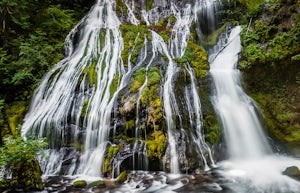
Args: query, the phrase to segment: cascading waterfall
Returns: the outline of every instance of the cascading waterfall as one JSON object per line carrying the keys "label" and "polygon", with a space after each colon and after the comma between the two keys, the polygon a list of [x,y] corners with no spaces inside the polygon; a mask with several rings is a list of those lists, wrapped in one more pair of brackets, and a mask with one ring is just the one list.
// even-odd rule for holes
{"label": "cascading waterfall", "polygon": [[[81,113],[86,113],[87,115],[81,123],[86,130],[84,146],[84,152],[81,158],[79,168],[73,168],[67,172],[68,174],[79,173],[84,173],[90,175],[98,175],[101,170],[101,165],[106,146],[106,140],[110,126],[110,118],[113,105],[117,92],[112,97],[109,89],[112,84],[115,77],[123,75],[119,88],[120,90],[126,82],[126,75],[122,61],[119,59],[122,49],[123,42],[119,27],[120,23],[113,9],[111,1],[106,0],[104,1],[97,1],[89,13],[74,29],[68,36],[69,44],[68,51],[69,55],[59,63],[48,73],[35,93],[31,108],[25,119],[22,130],[23,136],[37,132],[39,137],[47,137],[53,150],[49,152],[49,160],[46,173],[55,173],[60,172],[63,162],[73,156],[66,158],[65,153],[55,149],[63,145],[63,143],[78,143],[76,140],[78,135],[81,131],[76,130]],[[82,77],[83,72],[87,66],[93,68],[94,72]],[[90,88],[91,80],[96,73],[97,79],[96,87]],[[78,36],[78,43],[72,48],[75,36]],[[89,101],[85,111],[81,112],[83,108],[85,101]],[[68,124],[69,120],[76,119],[75,123]],[[72,111],[70,119],[68,116],[68,111]],[[69,133],[74,133],[74,136],[69,136]],[[80,84],[78,92],[78,81]]]}
{"label": "cascading waterfall", "polygon": [[240,78],[239,71],[235,68],[238,60],[238,55],[241,49],[239,34],[241,30],[241,27],[235,27],[232,31],[225,49],[215,57],[211,64],[210,73],[214,80],[216,90],[213,97],[213,101],[216,110],[220,115],[224,128],[225,136],[227,143],[230,157],[234,159],[253,158],[265,155],[266,153],[271,152],[268,142],[262,132],[262,128],[254,107],[253,102],[243,91],[240,84]]}
{"label": "cascading waterfall", "polygon": [[[174,81],[182,70],[175,60],[183,56],[187,47],[190,36],[190,28],[194,20],[193,7],[189,4],[179,8],[175,2],[171,2],[170,7],[166,1],[153,1],[153,8],[147,11],[142,9],[141,14],[147,26],[156,24],[163,19],[174,17],[174,24],[169,20],[167,25],[170,29],[170,37],[168,42],[154,30],[149,30],[135,33],[131,39],[135,39],[133,43],[124,42],[124,36],[121,32],[122,22],[137,27],[143,27],[137,16],[136,6],[145,6],[145,2],[139,3],[127,0],[121,1],[98,0],[88,13],[70,33],[66,39],[65,58],[61,61],[46,75],[34,94],[30,109],[25,118],[22,130],[23,137],[46,137],[49,143],[48,158],[41,160],[43,170],[45,174],[58,175],[66,175],[82,174],[93,176],[101,176],[104,165],[112,165],[112,178],[120,173],[122,164],[130,164],[124,160],[131,158],[132,169],[148,169],[148,157],[147,152],[151,148],[148,141],[149,133],[147,124],[153,124],[154,132],[151,137],[166,139],[167,141],[165,150],[161,149],[164,161],[162,168],[173,173],[179,173],[188,166],[186,151],[188,151],[187,145],[196,144],[195,148],[201,160],[195,167],[202,167],[208,169],[210,165],[214,165],[213,156],[203,137],[201,107],[200,99],[195,82],[196,78],[192,67],[187,63],[185,68],[191,80],[191,85],[185,92],[186,98],[184,103],[189,107],[189,127],[196,132],[187,135],[186,128],[182,122],[182,112],[178,104],[179,99],[174,90]],[[159,69],[161,80],[161,107],[145,106],[144,92],[149,88],[149,74],[153,73],[153,68]],[[135,108],[134,135],[134,142],[131,144],[124,139],[119,139],[121,129],[128,129],[121,126],[123,120],[119,116],[127,116]],[[158,131],[152,118],[144,118],[145,112],[149,112],[149,116],[161,108],[164,115],[166,126]],[[143,82],[136,92],[130,90],[134,74],[142,69],[145,71]],[[124,10],[116,12],[116,4],[122,2],[125,6]],[[124,95],[124,91],[129,89],[129,95]],[[124,145],[117,145],[121,141]]]}
{"label": "cascading waterfall", "polygon": [[219,164],[225,169],[222,174],[230,179],[235,179],[238,183],[233,183],[230,188],[232,192],[251,192],[274,193],[299,192],[300,188],[300,183],[282,174],[286,167],[299,164],[298,160],[272,154],[271,148],[263,132],[263,129],[257,114],[257,108],[251,98],[246,95],[242,88],[240,74],[236,67],[238,60],[238,55],[242,48],[239,34],[242,28],[238,26],[232,29],[227,41],[220,39],[221,44],[226,42],[224,47],[212,54],[210,65],[210,73],[214,81],[215,92],[212,98],[214,106],[220,117],[223,125],[225,138],[230,159]]}
{"label": "cascading waterfall", "polygon": [[[213,158],[213,152],[206,140],[206,134],[213,131],[204,131],[202,100],[199,89],[201,77],[197,68],[207,62],[207,55],[198,44],[198,38],[212,33],[218,25],[216,13],[222,1],[208,0],[197,0],[194,5],[181,1],[154,0],[149,8],[148,1],[124,0],[97,0],[91,10],[75,27],[66,38],[65,57],[47,73],[34,94],[30,109],[25,118],[22,130],[23,137],[46,137],[49,144],[47,159],[40,160],[44,173],[50,175],[73,175],[80,174],[115,178],[124,170],[163,170],[175,174],[183,172],[206,171],[218,164],[222,167],[220,173],[231,179],[243,179],[240,184],[233,184],[232,192],[244,192],[249,187],[251,192],[297,192],[300,188],[300,184],[281,174],[283,168],[299,163],[292,159],[273,155],[256,112],[259,111],[252,99],[245,94],[242,88],[240,74],[236,66],[241,49],[240,36],[241,27],[237,26],[231,29],[230,36],[220,36],[218,45],[210,49],[210,73],[214,83],[213,105],[222,122],[229,156],[229,160],[216,164]],[[180,182],[172,187],[162,185],[169,191],[182,186],[184,181]],[[153,178],[149,173],[136,172],[137,175]],[[186,53],[191,44],[196,54]],[[167,183],[168,179],[163,174],[159,182]],[[191,28],[199,34],[193,35]],[[152,185],[149,189],[156,190]],[[134,183],[134,188],[139,187]],[[216,186],[218,192],[220,187]]]}

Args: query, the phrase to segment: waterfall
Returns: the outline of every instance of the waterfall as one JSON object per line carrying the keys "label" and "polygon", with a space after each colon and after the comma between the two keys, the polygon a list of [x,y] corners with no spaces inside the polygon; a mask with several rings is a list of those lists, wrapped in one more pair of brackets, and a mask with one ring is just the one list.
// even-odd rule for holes
{"label": "waterfall", "polygon": [[242,27],[238,26],[231,30],[229,37],[224,36],[224,40],[222,36],[219,41],[224,47],[211,54],[210,61],[210,73],[213,78],[214,84],[214,92],[212,99],[215,109],[220,117],[224,130],[224,134],[229,155],[229,159],[218,164],[225,170],[219,172],[229,179],[233,179],[233,183],[229,185],[232,192],[251,192],[274,193],[299,192],[300,187],[300,183],[282,174],[286,167],[293,165],[299,165],[299,160],[278,155],[274,155],[264,133],[259,119],[257,113],[258,110],[251,98],[244,93],[241,83],[240,71],[236,68],[238,60],[238,55],[242,48],[239,35]]}
{"label": "waterfall", "polygon": [[[23,123],[22,134],[23,138],[47,138],[49,148],[46,153],[47,157],[40,160],[43,172],[48,175],[71,175],[82,174],[90,176],[101,176],[110,175],[113,179],[126,167],[133,170],[147,170],[151,167],[160,168],[173,173],[180,173],[185,170],[200,168],[207,170],[214,164],[212,153],[204,138],[200,96],[197,86],[198,82],[193,67],[187,62],[182,65],[177,64],[176,59],[183,57],[191,37],[190,29],[196,20],[194,12],[199,3],[193,5],[189,3],[173,1],[153,1],[153,6],[146,10],[146,1],[122,0],[115,1],[105,0],[97,0],[89,12],[74,28],[66,38],[65,49],[65,57],[46,74],[33,95],[31,105]],[[175,83],[182,72],[187,72],[187,80],[181,94],[177,92]],[[155,156],[156,161],[152,166],[147,156],[150,151],[156,151],[150,156]],[[138,73],[142,82],[138,83],[137,88],[131,88]],[[206,11],[210,13],[213,9],[209,6],[202,9],[196,13]],[[169,36],[167,41],[163,36],[162,29]],[[159,124],[154,116],[159,116]],[[157,77],[153,81],[153,73]],[[153,97],[145,96],[145,92]],[[192,160],[199,159],[199,163]]]}
{"label": "waterfall", "polygon": [[238,55],[241,50],[241,46],[239,34],[241,30],[241,27],[235,27],[231,32],[227,45],[214,59],[211,63],[210,73],[213,78],[215,86],[215,93],[213,97],[213,101],[216,110],[221,118],[224,129],[225,136],[228,147],[228,151],[232,159],[243,159],[260,157],[272,151],[263,133],[263,130],[258,117],[256,114],[255,106],[253,102],[244,92],[240,84],[240,75],[236,66],[238,59]]}
{"label": "waterfall", "polygon": [[[67,174],[82,173],[90,175],[99,175],[107,142],[107,137],[110,127],[111,111],[118,92],[110,93],[110,88],[116,75],[123,77],[118,88],[120,91],[126,83],[129,72],[125,72],[123,64],[120,58],[121,52],[123,48],[123,40],[119,28],[120,22],[113,9],[112,1],[106,0],[102,1],[98,0],[91,10],[71,32],[67,38],[67,57],[57,64],[44,78],[41,84],[35,92],[30,109],[25,118],[22,130],[23,136],[34,135],[41,137],[46,137],[52,150],[49,151],[49,161],[46,167],[46,173],[59,173],[62,169],[64,161],[81,162],[78,166],[69,168]],[[83,154],[79,160],[75,159],[76,155],[68,155],[62,148],[64,145],[80,143],[78,136],[83,137],[81,128],[86,128]],[[96,76],[97,83],[93,83],[93,76]],[[81,115],[85,118],[78,124]],[[90,73],[84,72],[91,68]],[[77,42],[74,46],[75,38]]]}

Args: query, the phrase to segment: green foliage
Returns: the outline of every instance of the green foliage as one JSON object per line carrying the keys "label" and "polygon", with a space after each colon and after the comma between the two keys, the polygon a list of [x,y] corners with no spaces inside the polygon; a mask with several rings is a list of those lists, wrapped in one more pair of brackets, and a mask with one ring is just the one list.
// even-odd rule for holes
{"label": "green foliage", "polygon": [[[11,171],[12,175],[12,180],[5,188],[15,188],[15,182],[26,191],[31,190],[43,190],[43,184],[41,178],[41,171],[39,166],[35,158],[36,156],[40,154],[43,149],[47,145],[45,139],[31,140],[24,141],[19,137],[9,137],[4,139],[4,145],[0,149],[0,167],[4,166]],[[0,183],[0,188],[2,183],[4,183],[2,180]]]}
{"label": "green foliage", "polygon": [[19,137],[9,137],[4,139],[4,146],[0,148],[0,166],[4,166],[13,167],[22,163],[25,162],[34,160],[36,155],[40,154],[44,147],[46,147],[47,143],[46,144],[45,139],[31,140],[24,141]]}

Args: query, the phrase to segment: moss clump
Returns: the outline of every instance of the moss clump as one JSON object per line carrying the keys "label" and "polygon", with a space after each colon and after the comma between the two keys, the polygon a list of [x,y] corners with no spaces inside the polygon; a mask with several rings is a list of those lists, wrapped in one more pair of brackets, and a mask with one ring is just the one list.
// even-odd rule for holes
{"label": "moss clump", "polygon": [[89,86],[92,87],[95,83],[96,85],[97,79],[97,73],[96,71],[97,61],[95,60],[92,61],[91,60],[89,65],[86,65],[85,69],[83,70],[83,74],[87,74],[88,76],[89,82]]}
{"label": "moss clump", "polygon": [[74,182],[73,182],[72,186],[76,188],[83,188],[87,186],[87,182],[84,180],[78,180]]}
{"label": "moss clump", "polygon": [[154,101],[159,95],[158,91],[159,85],[161,78],[159,69],[156,67],[151,67],[148,72],[148,80],[147,85],[142,92],[141,100],[143,104],[144,105],[145,105],[150,101]]}
{"label": "moss clump", "polygon": [[119,151],[119,147],[115,145],[113,145],[108,148],[107,152],[102,168],[102,172],[105,173],[111,173],[113,168],[112,167],[112,160],[114,157]]}
{"label": "moss clump", "polygon": [[212,145],[216,145],[219,144],[221,136],[221,133],[220,128],[217,121],[215,116],[213,115],[206,115],[204,118],[204,125],[203,123],[205,136],[205,141]]}
{"label": "moss clump", "polygon": [[147,0],[146,3],[146,11],[147,11],[151,10],[153,2],[153,0]]}
{"label": "moss clump", "polygon": [[184,54],[181,58],[178,58],[174,60],[179,63],[184,63],[188,62],[192,67],[194,69],[195,73],[198,78],[203,78],[206,74],[209,69],[208,59],[207,54],[203,47],[199,46],[198,44],[194,43],[190,40],[188,43],[188,45]]}
{"label": "moss clump", "polygon": [[117,182],[121,184],[122,183],[126,181],[128,176],[127,171],[125,170],[121,172],[116,181]]}
{"label": "moss clump", "polygon": [[105,188],[106,187],[106,183],[105,185],[104,181],[100,180],[93,182],[89,184],[88,184],[87,188],[94,188],[92,187]]}
{"label": "moss clump", "polygon": [[110,90],[111,98],[115,92],[116,92],[119,85],[120,78],[118,73],[117,73],[114,78],[113,82],[110,87]]}
{"label": "moss clump", "polygon": [[[149,31],[147,26],[143,25],[136,26],[134,25],[127,25],[125,24],[120,26],[120,30],[121,29],[124,42],[124,49],[121,55],[122,59],[124,63],[124,66],[127,66],[129,62],[135,64],[137,60],[139,53],[139,52],[144,45],[144,41],[145,37],[149,40],[151,40],[151,36],[150,31]],[[130,53],[131,55],[130,61],[128,61],[128,57]]]}
{"label": "moss clump", "polygon": [[148,157],[150,160],[155,159],[160,159],[162,158],[162,154],[164,149],[165,143],[166,138],[162,131],[154,131],[151,135],[146,142],[147,146],[147,153]]}
{"label": "moss clump", "polygon": [[11,104],[7,105],[9,107],[6,107],[6,115],[9,125],[10,130],[12,135],[18,135],[19,131],[17,129],[21,123],[22,123],[23,119],[26,109],[26,103],[22,101],[18,102],[15,102]]}
{"label": "moss clump", "polygon": [[225,22],[225,24],[213,32],[212,34],[203,36],[202,40],[204,48],[205,47],[212,46],[216,44],[217,42],[217,40],[219,36],[225,29],[227,24]]}
{"label": "moss clump", "polygon": [[86,99],[84,102],[81,112],[81,117],[83,120],[85,116],[86,116],[88,104],[89,104],[89,99]]}
{"label": "moss clump", "polygon": [[133,75],[132,81],[131,82],[129,91],[131,92],[131,93],[136,91],[142,86],[145,81],[146,72],[145,68],[140,68],[140,69],[136,71]]}

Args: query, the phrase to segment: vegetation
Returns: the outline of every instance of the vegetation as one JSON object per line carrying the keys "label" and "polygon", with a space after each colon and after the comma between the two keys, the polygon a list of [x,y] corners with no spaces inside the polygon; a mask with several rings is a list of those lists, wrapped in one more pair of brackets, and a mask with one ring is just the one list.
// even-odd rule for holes
{"label": "vegetation", "polygon": [[300,4],[296,1],[281,1],[273,0],[261,7],[260,5],[260,12],[249,27],[245,27],[241,35],[243,47],[243,50],[239,64],[239,68],[243,71],[244,75],[246,88],[251,95],[260,106],[266,119],[266,124],[268,128],[268,132],[273,138],[282,143],[284,147],[291,151],[294,154],[300,155],[297,145],[300,141],[299,124],[299,101],[296,96],[300,94],[300,84],[299,80],[300,74],[298,69],[300,49],[300,27],[299,10]]}
{"label": "vegetation", "polygon": [[42,77],[48,70],[52,66],[60,60],[63,56],[62,51],[64,39],[71,29],[76,23],[87,11],[92,2],[84,0],[65,1],[51,0],[42,1],[30,0],[0,0],[0,78],[0,125],[1,129],[0,144],[0,166],[8,169],[12,174],[11,179],[2,179],[0,183],[0,190],[1,192],[7,189],[21,188],[25,191],[32,190],[43,190],[43,185],[41,179],[41,171],[35,157],[45,145],[44,139],[23,141],[20,137],[18,129],[21,124],[31,96],[35,87],[36,87]]}
{"label": "vegetation", "polygon": [[0,183],[0,190],[4,190],[12,188],[21,188],[26,191],[31,190],[43,190],[43,185],[41,177],[41,171],[39,165],[35,159],[35,157],[41,153],[43,148],[47,145],[44,139],[23,141],[20,137],[9,137],[4,139],[4,145],[0,149],[0,167],[4,167],[8,173],[11,173],[11,179],[3,179]]}

